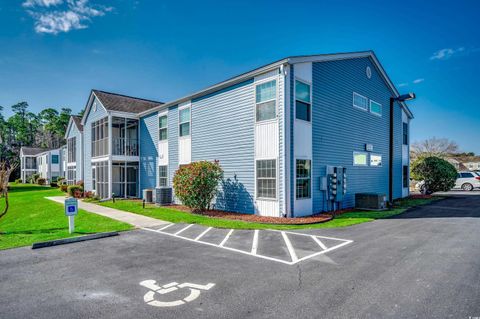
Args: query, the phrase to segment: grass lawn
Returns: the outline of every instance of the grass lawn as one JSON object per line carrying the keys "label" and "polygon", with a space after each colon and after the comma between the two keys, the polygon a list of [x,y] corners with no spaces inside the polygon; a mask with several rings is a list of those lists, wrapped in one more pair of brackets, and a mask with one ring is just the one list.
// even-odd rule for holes
{"label": "grass lawn", "polygon": [[357,211],[345,213],[328,222],[306,225],[275,225],[215,218],[199,215],[163,207],[157,207],[149,203],[143,210],[141,201],[122,200],[118,200],[114,203],[110,201],[97,204],[109,207],[139,214],[171,222],[176,223],[183,223],[198,224],[220,228],[245,229],[270,229],[285,230],[302,229],[343,227],[372,221],[378,219],[384,219],[402,213],[410,207],[427,204],[437,199],[433,198],[431,199],[406,199],[397,201],[394,209],[383,211]]}
{"label": "grass lawn", "polygon": [[[26,184],[13,184],[9,193],[9,199],[10,207],[7,214],[0,219],[0,249],[4,249],[29,245],[35,242],[51,240],[82,235],[101,232],[114,231],[122,231],[134,228],[127,224],[81,210],[75,218],[75,231],[72,235],[68,233],[68,220],[65,215],[63,205],[46,199],[43,197],[54,196],[60,196],[64,194],[57,189],[49,187],[44,187]],[[5,202],[2,197],[0,200],[0,211],[4,211]]]}

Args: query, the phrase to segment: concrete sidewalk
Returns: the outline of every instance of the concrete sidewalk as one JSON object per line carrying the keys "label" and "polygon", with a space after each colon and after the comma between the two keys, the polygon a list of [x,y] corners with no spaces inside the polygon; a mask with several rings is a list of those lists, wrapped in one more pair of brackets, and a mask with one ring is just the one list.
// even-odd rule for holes
{"label": "concrete sidewalk", "polygon": [[[148,227],[152,227],[170,224],[171,223],[167,222],[153,218],[141,215],[123,211],[90,203],[86,203],[79,200],[78,203],[80,209],[116,220],[130,224],[138,228]],[[64,204],[65,197],[61,196],[56,196],[54,197],[47,197],[45,198],[59,203]]]}

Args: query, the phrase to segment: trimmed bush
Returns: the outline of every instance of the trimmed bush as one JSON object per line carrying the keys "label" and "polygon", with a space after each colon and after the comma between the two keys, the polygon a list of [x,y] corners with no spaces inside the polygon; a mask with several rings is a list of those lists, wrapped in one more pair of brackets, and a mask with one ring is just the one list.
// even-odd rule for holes
{"label": "trimmed bush", "polygon": [[45,185],[46,183],[46,179],[44,178],[38,178],[36,181],[37,184],[40,185]]}
{"label": "trimmed bush", "polygon": [[59,185],[55,182],[51,182],[50,185],[52,187],[57,188],[58,186]]}
{"label": "trimmed bush", "polygon": [[59,186],[60,190],[63,192],[67,192],[68,190],[68,185],[64,184],[63,184]]}
{"label": "trimmed bush", "polygon": [[37,181],[40,176],[40,174],[35,173],[37,174],[32,174],[29,180],[29,182],[33,184],[36,183],[37,183]]}
{"label": "trimmed bush", "polygon": [[186,165],[182,165],[176,172],[173,181],[173,185],[175,192],[175,196],[179,198],[185,206],[189,207],[194,212],[202,212],[209,208],[211,202],[217,192],[217,187],[223,176],[223,171],[218,162],[199,161]]}
{"label": "trimmed bush", "polygon": [[18,178],[20,179],[16,179],[15,182],[17,184],[21,184],[22,183],[22,179]]}
{"label": "trimmed bush", "polygon": [[424,193],[429,194],[440,191],[448,191],[454,187],[457,176],[457,172],[454,166],[445,160],[437,157],[426,157],[417,159],[412,165],[412,176],[415,180],[424,181]]}
{"label": "trimmed bush", "polygon": [[81,198],[83,195],[83,187],[79,185],[69,185],[67,189],[68,195],[72,197],[79,198]]}

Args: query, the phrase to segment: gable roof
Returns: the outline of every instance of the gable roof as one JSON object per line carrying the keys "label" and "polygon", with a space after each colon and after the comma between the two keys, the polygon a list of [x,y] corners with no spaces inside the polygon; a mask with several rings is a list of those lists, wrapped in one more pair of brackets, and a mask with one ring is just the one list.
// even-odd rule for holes
{"label": "gable roof", "polygon": [[44,148],[28,147],[21,147],[21,153],[25,156],[34,156],[49,150],[48,148]]}
{"label": "gable roof", "polygon": [[83,132],[83,124],[82,126],[81,121],[82,117],[77,115],[73,115],[75,116],[71,116],[71,120],[72,119],[74,124],[76,125],[80,132]]}
{"label": "gable roof", "polygon": [[[291,56],[260,67],[209,87],[197,92],[158,106],[140,113],[140,117],[168,107],[176,105],[183,102],[215,92],[222,89],[239,83],[260,74],[271,71],[284,65],[308,62],[321,62],[369,57],[372,61],[387,85],[392,91],[394,96],[397,97],[400,95],[393,83],[389,78],[373,51],[361,51],[359,52],[340,53],[330,54],[309,55],[299,56]],[[400,104],[410,118],[413,118],[413,115],[406,104],[402,102]]]}
{"label": "gable roof", "polygon": [[164,103],[160,102],[128,96],[115,93],[107,92],[93,89],[92,91],[106,109],[107,110],[124,112],[133,113],[140,113],[146,111]]}

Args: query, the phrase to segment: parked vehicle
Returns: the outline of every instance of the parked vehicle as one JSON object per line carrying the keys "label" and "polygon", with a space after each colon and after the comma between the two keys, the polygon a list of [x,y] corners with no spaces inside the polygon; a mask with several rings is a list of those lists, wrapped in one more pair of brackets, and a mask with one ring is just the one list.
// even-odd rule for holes
{"label": "parked vehicle", "polygon": [[[480,172],[463,171],[458,173],[457,178],[455,185],[453,189],[461,189],[465,191],[471,191],[476,188],[480,188]],[[426,189],[424,181],[419,181],[414,187],[419,190],[422,194],[432,194]]]}
{"label": "parked vehicle", "polygon": [[459,172],[457,178],[456,183],[454,188],[460,188],[465,191],[471,191],[475,189],[476,188],[480,188],[480,174],[474,172],[464,171],[463,172]]}

